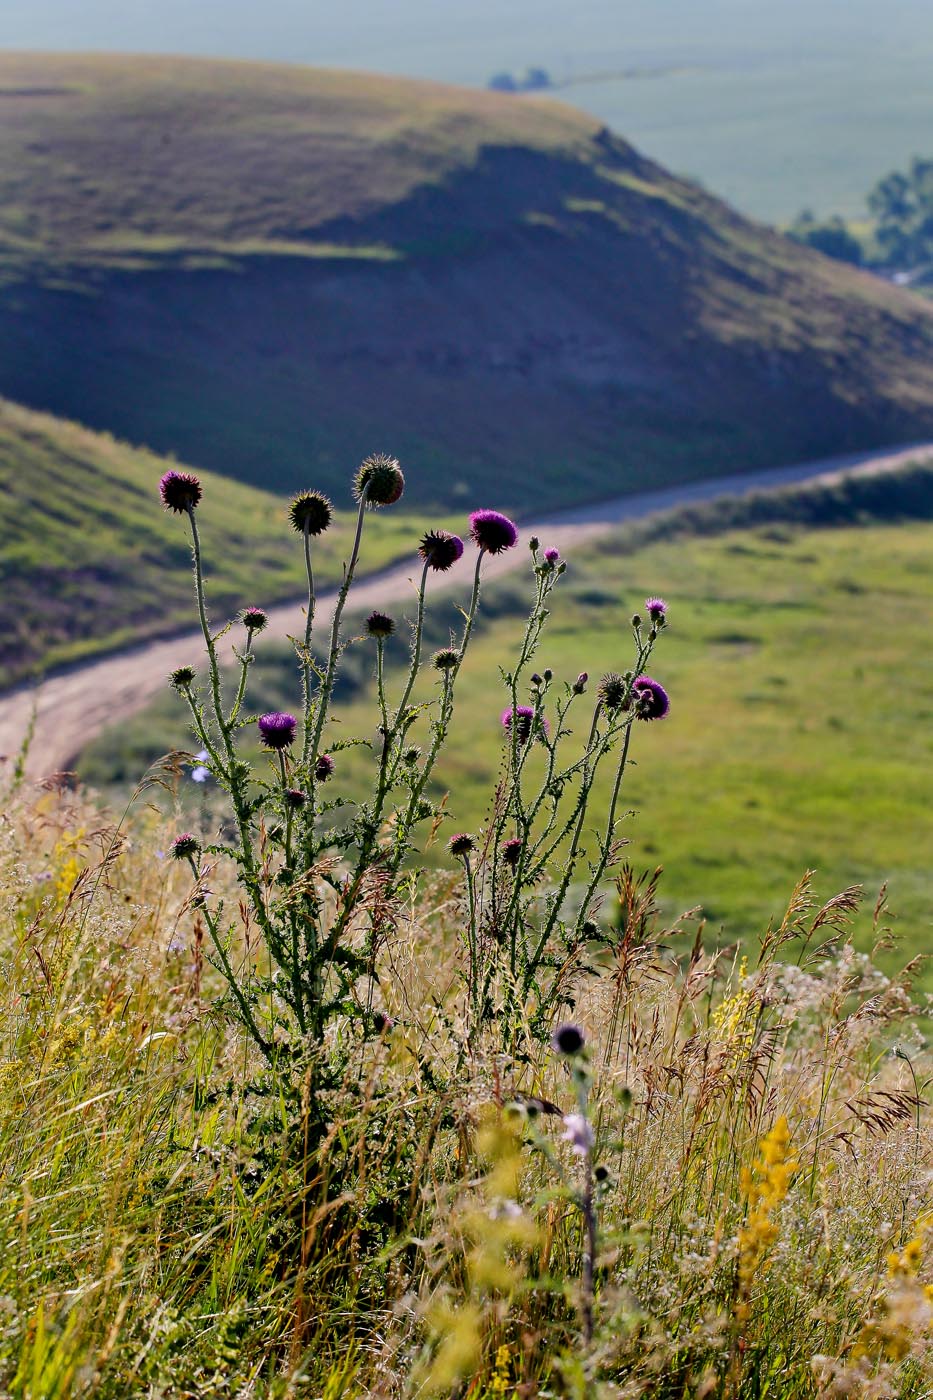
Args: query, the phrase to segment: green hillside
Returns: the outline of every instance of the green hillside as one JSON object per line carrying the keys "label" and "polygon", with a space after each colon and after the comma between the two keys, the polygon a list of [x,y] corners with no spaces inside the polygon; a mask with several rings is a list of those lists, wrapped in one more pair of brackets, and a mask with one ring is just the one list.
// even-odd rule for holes
{"label": "green hillside", "polygon": [[[875,481],[863,479],[672,514],[598,541],[571,559],[553,604],[551,622],[535,665],[552,667],[559,683],[587,668],[591,694],[599,675],[629,664],[629,615],[651,594],[667,597],[671,621],[649,668],[672,693],[672,715],[662,723],[639,728],[624,799],[631,860],[639,869],[664,864],[664,908],[671,913],[697,905],[729,937],[744,937],[781,911],[796,880],[810,867],[824,896],[858,880],[874,894],[885,879],[910,953],[929,947],[933,893],[929,791],[933,705],[933,563],[933,466],[927,463]],[[485,820],[503,752],[499,713],[508,700],[505,689],[489,683],[514,652],[532,584],[516,575],[486,591],[475,641],[461,679],[456,721],[432,796],[447,798],[450,821],[428,857],[446,866],[445,832],[478,829]],[[93,742],[78,767],[88,781],[133,787],[148,764],[168,749],[190,746],[183,708],[168,692],[144,714]],[[362,643],[347,654],[348,675],[334,738],[373,737],[376,721],[371,648]],[[294,654],[265,643],[251,677],[250,710],[297,706]],[[340,751],[341,789],[359,797],[370,788],[374,758],[369,745]],[[429,609],[429,644],[443,645],[457,616],[453,594]],[[195,818],[206,791],[186,782],[183,790]],[[400,627],[395,660],[404,661],[406,628]],[[609,795],[602,787],[595,806],[601,812]]]}
{"label": "green hillside", "polygon": [[302,486],[309,460],[321,485],[336,489],[349,461],[381,445],[417,464],[419,500],[461,506],[495,485],[498,502],[521,510],[532,475],[538,505],[925,436],[933,430],[933,308],[920,298],[835,263],[739,216],[699,188],[673,177],[586,116],[560,104],[408,81],[280,66],[152,58],[9,54],[0,61],[0,392],[264,487]]}
{"label": "green hillside", "polygon": [[[5,601],[5,621],[0,642],[0,687],[55,664],[192,625],[190,554],[184,531],[163,512],[158,502],[158,480],[170,463],[111,438],[0,400],[0,492],[4,505],[0,523],[0,575]],[[301,552],[287,524],[283,501],[268,493],[204,473],[201,478],[210,503],[210,557],[208,564],[217,617],[246,605],[299,596],[306,587]],[[337,577],[350,530],[349,515],[341,511],[318,547],[322,577]],[[412,519],[383,520],[373,547],[379,564],[410,549]],[[346,480],[340,498],[350,504]]]}

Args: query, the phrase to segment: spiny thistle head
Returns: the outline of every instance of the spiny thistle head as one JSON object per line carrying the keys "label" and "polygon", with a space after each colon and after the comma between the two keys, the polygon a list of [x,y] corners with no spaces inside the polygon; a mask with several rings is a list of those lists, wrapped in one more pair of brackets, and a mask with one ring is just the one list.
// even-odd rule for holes
{"label": "spiny thistle head", "polygon": [[[506,732],[511,732],[513,721],[515,725],[515,730],[519,743],[526,743],[531,736],[535,722],[535,710],[532,706],[520,705],[514,708],[509,707],[501,714],[501,723]],[[537,720],[546,735],[549,731],[549,723],[543,716],[538,716]]]}
{"label": "spiny thistle head", "polygon": [[502,847],[502,858],[505,864],[513,869],[518,865],[523,848],[523,841],[519,838],[515,837],[507,840]]}
{"label": "spiny thistle head", "polygon": [[373,454],[364,459],[355,475],[353,486],[355,499],[359,502],[365,496],[367,507],[376,507],[394,504],[401,498],[404,488],[404,476],[398,460],[385,454]]}
{"label": "spiny thistle head", "polygon": [[315,767],[315,777],[320,782],[325,782],[332,776],[335,768],[335,762],[331,755],[327,754],[321,754],[318,758]]}
{"label": "spiny thistle head", "polygon": [[289,518],[294,529],[302,535],[305,531],[311,536],[318,536],[326,530],[331,522],[333,510],[332,503],[323,493],[315,490],[306,490],[293,497],[289,507]]}
{"label": "spiny thistle head", "polygon": [[472,837],[466,833],[460,833],[451,837],[448,843],[448,849],[453,856],[460,857],[468,855],[474,849],[474,842]]}
{"label": "spiny thistle head", "polygon": [[614,711],[623,708],[626,703],[628,688],[625,678],[615,673],[608,673],[600,680],[597,690],[597,696],[603,707],[608,711]]}
{"label": "spiny thistle head", "polygon": [[195,679],[195,672],[193,668],[189,666],[183,666],[177,668],[170,673],[169,681],[173,688],[181,692],[183,692],[189,688]]}
{"label": "spiny thistle head", "polygon": [[666,617],[667,609],[667,603],[663,599],[656,597],[652,597],[645,600],[645,608],[652,622],[656,623],[660,622]]}
{"label": "spiny thistle head", "polygon": [[307,803],[307,796],[305,792],[299,789],[288,789],[285,793],[286,806],[294,810],[300,809]]}
{"label": "spiny thistle head", "polygon": [[447,671],[453,669],[458,663],[460,659],[460,654],[455,648],[441,648],[435,653],[432,659],[433,666],[440,671]]}
{"label": "spiny thistle head", "polygon": [[497,511],[484,509],[473,512],[470,517],[470,536],[479,548],[490,554],[497,554],[515,546],[518,540],[518,530],[514,523],[505,515]]}
{"label": "spiny thistle head", "polygon": [[261,739],[265,746],[276,751],[284,750],[294,741],[297,723],[295,716],[282,712],[269,712],[259,717],[258,722],[258,727]]}
{"label": "spiny thistle head", "polygon": [[544,559],[548,565],[553,566],[557,564],[560,559],[559,549],[553,547],[549,547],[544,550]]}
{"label": "spiny thistle head", "polygon": [[433,569],[440,572],[447,571],[462,557],[464,546],[462,539],[458,536],[445,530],[428,531],[422,539],[418,551],[421,558]]}
{"label": "spiny thistle head", "polygon": [[404,764],[411,765],[416,764],[421,755],[421,750],[419,746],[411,745],[405,748],[402,756]]}
{"label": "spiny thistle head", "polygon": [[267,626],[268,616],[265,611],[257,607],[248,607],[241,612],[241,621],[249,632],[259,633]]}
{"label": "spiny thistle head", "polygon": [[380,1011],[376,1011],[373,1015],[373,1026],[376,1032],[381,1035],[390,1033],[394,1027],[394,1020],[386,1014]]}
{"label": "spiny thistle head", "polygon": [[199,504],[202,494],[202,488],[199,480],[194,474],[177,471],[173,469],[165,473],[161,478],[159,488],[162,502],[165,507],[177,513],[183,513],[193,509]]}
{"label": "spiny thistle head", "polygon": [[668,714],[670,707],[670,700],[667,692],[659,682],[646,675],[641,675],[635,679],[632,686],[636,715],[638,719],[648,721],[662,719]]}
{"label": "spiny thistle head", "polygon": [[565,1023],[555,1029],[551,1039],[552,1048],[558,1053],[567,1057],[577,1056],[583,1049],[585,1044],[585,1037],[582,1028],[574,1023]]}
{"label": "spiny thistle head", "polygon": [[191,833],[183,833],[174,838],[170,846],[171,859],[180,860],[195,856],[200,852],[201,846],[197,837]]}
{"label": "spiny thistle head", "polygon": [[377,610],[369,615],[366,621],[366,625],[369,635],[379,638],[386,638],[392,635],[395,629],[395,623],[392,617]]}

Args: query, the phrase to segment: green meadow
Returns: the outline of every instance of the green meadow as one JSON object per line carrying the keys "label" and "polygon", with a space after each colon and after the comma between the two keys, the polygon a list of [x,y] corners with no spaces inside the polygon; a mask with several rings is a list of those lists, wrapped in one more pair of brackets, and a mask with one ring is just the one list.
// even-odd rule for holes
{"label": "green meadow", "polygon": [[[630,619],[649,593],[668,599],[670,626],[660,637],[650,668],[673,697],[669,718],[638,727],[623,798],[630,861],[638,870],[664,866],[661,892],[666,915],[698,907],[718,937],[747,938],[781,914],[796,881],[811,868],[823,896],[859,882],[873,898],[885,882],[902,944],[913,953],[926,950],[933,920],[933,826],[929,798],[933,705],[933,522],[917,520],[813,528],[782,520],[717,535],[682,534],[634,545],[632,535],[606,538],[569,558],[535,666],[554,670],[552,697],[583,668],[590,673],[588,694],[575,703],[569,743],[582,742],[598,677],[628,665],[632,654]],[[473,646],[459,682],[456,723],[438,771],[434,797],[447,793],[448,819],[427,856],[439,865],[449,864],[443,841],[454,830],[478,830],[487,814],[504,750],[500,717],[507,691],[490,683],[514,652],[518,619],[531,593],[530,567],[487,591]],[[135,722],[100,737],[84,754],[80,773],[91,784],[130,786],[162,751],[191,746],[180,701],[168,694]],[[373,774],[376,714],[370,679],[373,645],[356,625],[347,658],[343,705],[330,735],[343,791],[360,796]],[[252,682],[252,711],[300,702],[292,658],[260,642]],[[457,598],[446,593],[430,604],[429,644],[440,645],[458,621]],[[210,823],[211,795],[185,779],[179,796]],[[606,783],[595,792],[594,812],[606,810]],[[360,736],[367,743],[342,749],[341,743]]]}

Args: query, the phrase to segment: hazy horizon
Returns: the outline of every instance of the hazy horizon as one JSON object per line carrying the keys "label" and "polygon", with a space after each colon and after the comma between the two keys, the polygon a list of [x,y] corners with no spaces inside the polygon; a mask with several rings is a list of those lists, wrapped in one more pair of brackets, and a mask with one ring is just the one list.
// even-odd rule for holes
{"label": "hazy horizon", "polygon": [[933,6],[919,0],[826,0],[787,0],[778,8],[762,0],[628,0],[581,0],[571,8],[564,0],[512,0],[506,12],[493,0],[453,8],[436,0],[346,0],[337,8],[295,0],[207,0],[86,0],[79,9],[72,0],[7,0],[0,8],[0,48],[152,52],[284,61],[368,70],[483,86],[494,72],[541,65],[561,84],[560,97],[590,112],[669,167],[696,177],[749,213],[778,221],[791,218],[803,205],[857,217],[873,180],[917,154],[933,154],[933,91],[928,76],[933,59]]}

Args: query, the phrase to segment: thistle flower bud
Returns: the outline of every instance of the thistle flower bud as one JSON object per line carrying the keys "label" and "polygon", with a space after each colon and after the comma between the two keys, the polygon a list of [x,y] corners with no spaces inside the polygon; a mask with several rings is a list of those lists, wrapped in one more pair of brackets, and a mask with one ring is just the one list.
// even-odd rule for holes
{"label": "thistle flower bud", "polygon": [[529,541],[529,548],[532,553],[534,553],[539,549],[540,543],[539,538],[533,535]]}
{"label": "thistle flower bud", "polygon": [[642,624],[642,617],[636,613],[631,616],[631,626],[636,630],[640,628]]}
{"label": "thistle flower bud", "polygon": [[627,681],[616,673],[607,673],[601,680],[597,688],[597,695],[604,708],[608,711],[619,710],[625,704],[628,688]]}
{"label": "thistle flower bud", "polygon": [[450,838],[448,845],[448,849],[453,856],[463,857],[469,854],[474,848],[474,842],[472,837],[466,833],[459,833]]}
{"label": "thistle flower bud", "polygon": [[285,793],[285,798],[286,806],[294,810],[302,808],[307,803],[307,797],[306,793],[299,789],[288,789]]}
{"label": "thistle flower bud", "polygon": [[386,1014],[380,1011],[375,1011],[372,1018],[374,1030],[380,1035],[390,1033],[394,1028],[394,1020]]}
{"label": "thistle flower bud", "polygon": [[183,513],[194,508],[199,504],[202,494],[201,482],[194,474],[170,470],[161,477],[159,487],[161,499],[165,508],[177,513]]}
{"label": "thistle flower bud", "polygon": [[327,754],[321,754],[318,758],[315,767],[315,778],[320,782],[325,782],[332,776],[335,769],[335,762],[331,755]]}
{"label": "thistle flower bud", "polygon": [[401,498],[404,490],[404,476],[398,460],[385,454],[373,454],[364,459],[354,477],[353,489],[355,498],[359,503],[365,495],[366,505],[372,508],[394,504]]}
{"label": "thistle flower bud", "polygon": [[559,562],[560,558],[559,550],[553,547],[545,548],[544,555],[544,560],[552,568]]}
{"label": "thistle flower bud", "polygon": [[553,678],[553,670],[550,668],[545,668],[543,675],[545,683],[550,683]]}
{"label": "thistle flower bud", "polygon": [[170,846],[170,857],[175,860],[181,860],[197,855],[201,849],[201,843],[193,833],[183,833],[174,838]]}
{"label": "thistle flower bud", "polygon": [[241,620],[248,631],[258,633],[266,628],[268,621],[268,616],[265,611],[257,607],[248,607],[241,612]]}
{"label": "thistle flower bud", "polygon": [[169,681],[173,688],[182,693],[190,687],[195,678],[195,670],[189,666],[182,666],[172,671],[169,677]]}
{"label": "thistle flower bud", "polygon": [[520,860],[524,844],[520,838],[515,837],[508,840],[502,845],[502,858],[505,864],[514,870],[516,868]]}
{"label": "thistle flower bud", "polygon": [[542,676],[536,672],[530,676],[530,684],[536,686],[540,686],[543,682]]}
{"label": "thistle flower bud", "polygon": [[460,653],[456,650],[452,648],[443,648],[435,652],[431,662],[435,668],[441,671],[445,671],[450,670],[457,666],[460,659]]}
{"label": "thistle flower bud", "polygon": [[573,693],[579,695],[584,693],[588,680],[588,673],[583,670],[578,676],[572,687]]}
{"label": "thistle flower bud", "polygon": [[438,572],[446,572],[462,557],[464,546],[461,537],[444,530],[426,532],[422,539],[418,551],[421,558],[433,569]]}
{"label": "thistle flower bud", "polygon": [[569,1057],[575,1056],[581,1052],[585,1044],[584,1032],[581,1027],[573,1023],[565,1023],[554,1030],[551,1041],[553,1049],[559,1054]]}
{"label": "thistle flower bud", "polygon": [[379,611],[373,611],[366,620],[367,629],[370,635],[379,638],[386,638],[393,634],[395,627],[395,622],[390,616]]}
{"label": "thistle flower bud", "polygon": [[326,530],[331,522],[333,510],[332,503],[323,493],[315,490],[309,490],[300,493],[293,498],[289,507],[289,516],[293,527],[300,535],[306,532],[311,536],[318,536]]}
{"label": "thistle flower bud", "polygon": [[403,754],[403,762],[408,765],[412,765],[417,762],[421,755],[421,748],[413,745],[406,748]]}

